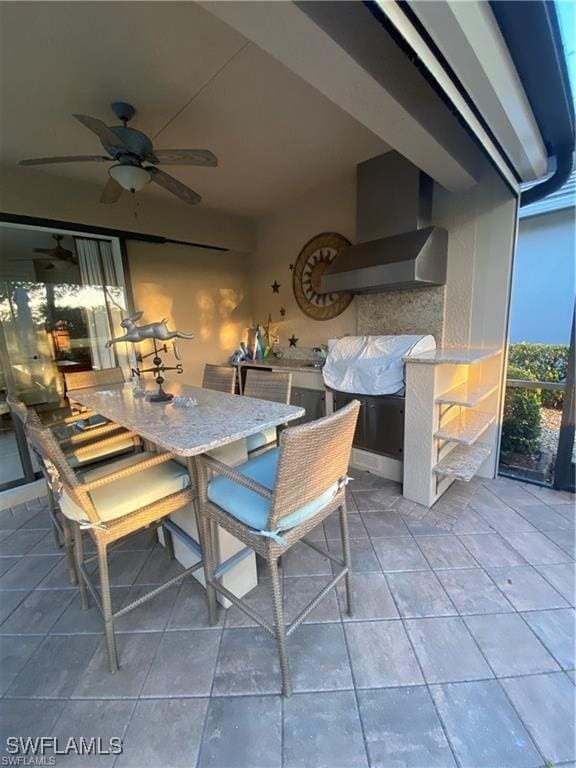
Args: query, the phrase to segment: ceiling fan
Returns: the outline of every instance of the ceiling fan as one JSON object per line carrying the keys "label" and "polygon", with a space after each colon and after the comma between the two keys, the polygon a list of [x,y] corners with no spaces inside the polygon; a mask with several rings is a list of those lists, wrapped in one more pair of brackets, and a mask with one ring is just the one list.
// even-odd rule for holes
{"label": "ceiling fan", "polygon": [[[33,258],[34,262],[46,261],[48,264],[43,266],[44,269],[67,269],[70,265],[78,267],[78,258],[73,252],[63,247],[60,242],[64,239],[62,235],[55,234],[51,236],[56,242],[56,246],[51,248],[35,248],[34,253],[46,255]],[[12,262],[21,262],[21,259],[8,259]]]}
{"label": "ceiling fan", "polygon": [[111,104],[111,109],[123,125],[108,126],[101,120],[86,115],[74,114],[75,118],[99,137],[102,145],[108,156],[95,155],[38,158],[21,160],[19,165],[26,166],[81,162],[114,162],[108,171],[110,177],[101,194],[100,203],[116,203],[124,189],[133,193],[141,190],[150,180],[190,204],[197,204],[202,200],[201,196],[178,180],[158,168],[158,164],[215,167],[218,163],[216,156],[209,150],[193,149],[154,150],[152,142],[144,133],[128,126],[136,111],[132,105],[119,101]]}

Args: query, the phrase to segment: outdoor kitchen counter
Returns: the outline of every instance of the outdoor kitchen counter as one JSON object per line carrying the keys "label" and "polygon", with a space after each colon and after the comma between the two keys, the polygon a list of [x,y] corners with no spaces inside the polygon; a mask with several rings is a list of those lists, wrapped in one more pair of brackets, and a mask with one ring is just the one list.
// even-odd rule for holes
{"label": "outdoor kitchen counter", "polygon": [[312,360],[304,360],[277,358],[265,358],[263,359],[243,361],[238,364],[238,368],[245,367],[259,367],[274,370],[292,372],[312,372],[316,371],[321,372],[323,366],[317,364]]}
{"label": "outdoor kitchen counter", "polygon": [[501,353],[501,348],[438,348],[434,350],[418,354],[405,356],[402,360],[406,363],[413,363],[433,365],[472,365],[495,356]]}

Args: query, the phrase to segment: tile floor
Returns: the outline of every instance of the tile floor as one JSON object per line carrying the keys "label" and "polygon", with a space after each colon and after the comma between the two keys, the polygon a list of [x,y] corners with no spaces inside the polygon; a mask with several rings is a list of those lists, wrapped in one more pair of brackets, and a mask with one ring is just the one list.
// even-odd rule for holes
{"label": "tile floor", "polygon": [[[57,765],[226,768],[352,768],[356,766],[430,768],[486,768],[574,766],[574,497],[503,479],[454,485],[432,511],[404,500],[395,484],[355,471],[349,501],[356,598],[355,617],[343,614],[343,591],[335,592],[316,608],[289,641],[295,693],[288,701],[279,695],[279,671],[274,641],[235,608],[221,614],[219,626],[208,628],[202,588],[190,579],[119,620],[117,628],[122,669],[114,676],[107,674],[97,609],[81,612],[76,590],[68,585],[61,553],[54,549],[43,499],[0,512],[0,701],[2,750],[7,735],[123,738],[121,756],[57,758]],[[116,606],[179,568],[148,535],[141,535],[113,555],[111,565]],[[331,573],[331,562],[300,544],[284,558],[285,611],[291,619]],[[337,521],[330,519],[310,535],[336,553],[339,549]],[[265,574],[249,600],[263,612],[271,609]]]}

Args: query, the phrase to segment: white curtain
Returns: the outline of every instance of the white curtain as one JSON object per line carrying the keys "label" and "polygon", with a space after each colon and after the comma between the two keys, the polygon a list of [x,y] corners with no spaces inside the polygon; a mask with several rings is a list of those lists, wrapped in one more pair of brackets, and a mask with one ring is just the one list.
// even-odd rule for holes
{"label": "white curtain", "polygon": [[130,366],[126,345],[122,344],[108,349],[105,345],[108,340],[123,333],[119,324],[125,309],[125,301],[124,292],[118,277],[111,244],[109,241],[84,238],[75,238],[76,251],[78,255],[82,284],[86,291],[85,309],[87,313],[93,368],[100,369],[113,367],[120,365],[127,374]]}

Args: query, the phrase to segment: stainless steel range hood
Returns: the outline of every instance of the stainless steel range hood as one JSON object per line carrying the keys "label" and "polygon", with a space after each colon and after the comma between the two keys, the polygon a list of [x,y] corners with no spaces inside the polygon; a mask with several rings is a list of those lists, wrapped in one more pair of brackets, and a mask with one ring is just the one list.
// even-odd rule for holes
{"label": "stainless steel range hood", "polygon": [[431,225],[432,180],[395,151],[357,165],[357,244],[341,250],[322,276],[322,290],[327,293],[349,292],[360,293],[443,285],[446,281],[446,270],[448,234],[446,230]]}

